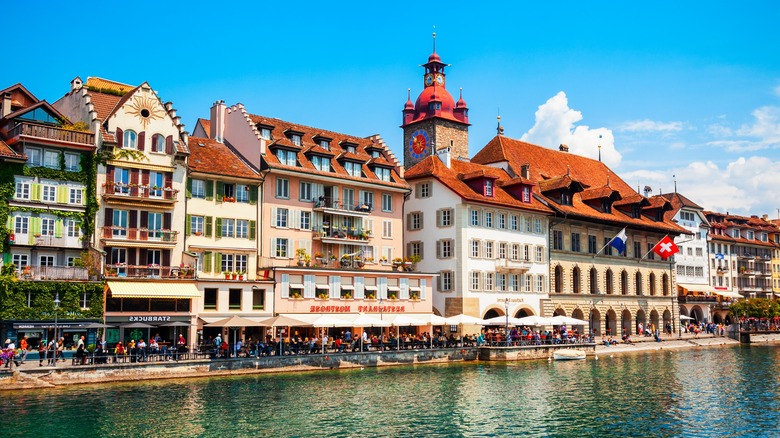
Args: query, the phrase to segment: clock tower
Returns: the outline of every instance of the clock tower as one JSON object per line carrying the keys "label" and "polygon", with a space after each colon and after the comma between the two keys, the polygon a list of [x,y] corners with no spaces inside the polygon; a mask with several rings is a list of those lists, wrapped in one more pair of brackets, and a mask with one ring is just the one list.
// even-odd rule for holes
{"label": "clock tower", "polygon": [[410,90],[403,112],[403,121],[401,126],[404,132],[404,165],[407,170],[429,155],[433,155],[437,151],[449,148],[453,158],[468,158],[468,109],[460,91],[460,99],[456,103],[446,88],[446,80],[445,67],[450,66],[442,62],[435,50],[435,33],[434,35],[434,51],[428,58],[427,63],[423,64],[424,69],[423,82],[424,87],[414,104],[411,100]]}

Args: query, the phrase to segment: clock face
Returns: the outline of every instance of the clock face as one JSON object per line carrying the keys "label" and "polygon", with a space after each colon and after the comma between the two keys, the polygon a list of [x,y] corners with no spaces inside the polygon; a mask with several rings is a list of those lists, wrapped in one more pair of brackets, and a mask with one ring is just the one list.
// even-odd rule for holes
{"label": "clock face", "polygon": [[443,85],[444,83],[444,76],[439,74],[439,75],[436,76],[436,81],[438,85]]}
{"label": "clock face", "polygon": [[428,86],[432,85],[434,78],[433,80],[433,75],[429,74],[425,76],[425,85]]}
{"label": "clock face", "polygon": [[429,145],[429,138],[427,132],[421,129],[412,133],[409,143],[408,147],[409,151],[413,158],[417,158],[418,159],[424,157]]}

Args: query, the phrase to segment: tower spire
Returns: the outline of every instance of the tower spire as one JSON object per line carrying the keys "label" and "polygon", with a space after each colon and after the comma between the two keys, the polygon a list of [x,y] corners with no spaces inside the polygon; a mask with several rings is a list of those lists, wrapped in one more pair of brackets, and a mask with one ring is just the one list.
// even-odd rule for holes
{"label": "tower spire", "polygon": [[433,27],[432,39],[433,45],[433,53],[437,52],[436,51],[436,39],[435,24]]}
{"label": "tower spire", "polygon": [[601,162],[601,147],[600,143],[602,138],[602,135],[599,135],[598,150],[598,161]]}

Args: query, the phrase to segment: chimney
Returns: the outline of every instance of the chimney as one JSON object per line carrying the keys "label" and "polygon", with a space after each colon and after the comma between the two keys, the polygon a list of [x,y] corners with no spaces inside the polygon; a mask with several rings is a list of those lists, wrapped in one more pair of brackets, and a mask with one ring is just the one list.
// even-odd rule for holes
{"label": "chimney", "polygon": [[559,151],[564,152],[569,152],[569,148],[568,146],[564,144],[560,144],[559,147]]}
{"label": "chimney", "polygon": [[72,80],[71,83],[71,91],[75,91],[76,90],[81,89],[83,84],[81,79],[78,76]]}
{"label": "chimney", "polygon": [[225,122],[226,106],[223,100],[218,100],[212,105],[210,112],[210,128],[209,137],[221,143],[224,141],[224,132]]}
{"label": "chimney", "polygon": [[521,167],[521,177],[524,179],[529,179],[530,177],[530,164],[526,163],[528,164],[523,164]]}
{"label": "chimney", "polygon": [[11,92],[7,92],[3,94],[2,101],[2,106],[0,116],[4,117],[12,112],[11,109]]}
{"label": "chimney", "polygon": [[451,148],[444,148],[437,151],[436,150],[436,155],[442,162],[447,168],[451,168],[451,163],[452,155],[450,149]]}
{"label": "chimney", "polygon": [[763,213],[762,218],[764,221],[768,221],[769,219],[768,214],[764,214]]}

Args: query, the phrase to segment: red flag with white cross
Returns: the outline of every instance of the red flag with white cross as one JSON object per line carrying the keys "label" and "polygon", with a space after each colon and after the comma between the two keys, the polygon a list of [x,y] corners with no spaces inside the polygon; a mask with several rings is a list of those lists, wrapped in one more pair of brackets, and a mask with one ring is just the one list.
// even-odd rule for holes
{"label": "red flag with white cross", "polygon": [[669,257],[680,251],[679,249],[672,239],[667,235],[662,240],[657,243],[653,249],[653,252],[665,260]]}

